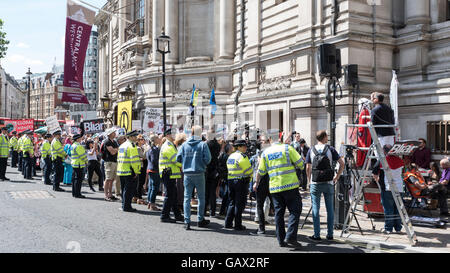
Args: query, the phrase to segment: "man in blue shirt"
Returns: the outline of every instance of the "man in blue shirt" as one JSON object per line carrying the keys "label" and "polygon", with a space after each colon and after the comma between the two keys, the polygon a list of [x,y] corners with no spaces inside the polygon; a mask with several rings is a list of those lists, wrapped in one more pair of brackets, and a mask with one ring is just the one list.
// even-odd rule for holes
{"label": "man in blue shirt", "polygon": [[202,130],[200,126],[193,126],[192,131],[192,136],[179,148],[176,161],[182,163],[182,170],[184,174],[184,218],[185,224],[184,226],[186,230],[190,230],[190,222],[191,210],[190,203],[192,194],[194,187],[196,188],[199,202],[198,213],[198,227],[207,227],[210,222],[209,220],[204,219],[205,207],[205,174],[207,166],[211,160],[211,154],[207,144],[201,140]]}

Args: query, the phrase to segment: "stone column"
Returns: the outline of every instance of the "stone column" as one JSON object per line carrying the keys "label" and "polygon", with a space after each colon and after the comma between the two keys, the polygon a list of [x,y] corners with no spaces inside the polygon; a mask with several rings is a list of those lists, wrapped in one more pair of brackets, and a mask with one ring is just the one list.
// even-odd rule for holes
{"label": "stone column", "polygon": [[297,32],[296,39],[297,41],[310,40],[313,34],[312,28],[315,23],[316,19],[315,0],[298,0],[298,13],[299,15]]}
{"label": "stone column", "polygon": [[219,59],[233,59],[235,51],[235,12],[236,10],[235,5],[235,1],[225,0],[220,0],[220,36],[219,55]]}
{"label": "stone column", "polygon": [[161,0],[153,0],[152,5],[153,3],[153,11],[152,18],[153,16],[152,37],[152,55],[153,65],[161,65],[161,54],[157,51],[157,47],[156,38],[161,35],[162,30],[164,26],[165,5],[165,1]]}
{"label": "stone column", "polygon": [[170,45],[170,50],[171,52],[167,55],[166,60],[168,64],[173,64],[178,63],[178,12],[179,0],[165,0],[165,34],[171,38]]}
{"label": "stone column", "polygon": [[412,25],[417,24],[429,24],[430,22],[430,0],[406,0],[405,3],[405,12],[406,24]]}

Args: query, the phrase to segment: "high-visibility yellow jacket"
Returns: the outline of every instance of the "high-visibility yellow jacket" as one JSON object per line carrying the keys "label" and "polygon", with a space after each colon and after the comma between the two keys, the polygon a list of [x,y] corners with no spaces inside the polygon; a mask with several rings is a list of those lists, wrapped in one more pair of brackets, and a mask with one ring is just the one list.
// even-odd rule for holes
{"label": "high-visibility yellow jacket", "polygon": [[34,155],[34,146],[32,141],[29,137],[25,137],[25,138],[22,143],[22,145],[23,157],[27,157],[26,153],[28,152],[30,157]]}
{"label": "high-visibility yellow jacket", "polygon": [[61,143],[58,139],[54,138],[51,144],[51,153],[52,159],[53,161],[57,159],[58,158],[62,160],[64,160],[67,155],[63,148],[62,144]]}
{"label": "high-visibility yellow jacket", "polygon": [[249,160],[247,156],[239,151],[236,151],[228,157],[227,163],[228,177],[229,180],[234,179],[240,179],[244,178],[251,177],[253,173],[253,169]]}
{"label": "high-visibility yellow jacket", "polygon": [[159,167],[160,177],[162,177],[163,170],[167,168],[171,168],[171,172],[170,179],[182,178],[181,177],[181,170],[182,164],[176,161],[177,152],[178,152],[174,144],[168,140],[166,140],[166,141],[162,146],[160,151],[159,160]]}
{"label": "high-visibility yellow jacket", "polygon": [[87,165],[87,157],[85,148],[78,142],[76,142],[71,145],[71,164],[73,168],[85,168]]}
{"label": "high-visibility yellow jacket", "polygon": [[269,187],[270,193],[275,193],[294,189],[299,187],[299,182],[295,168],[303,170],[304,168],[304,163],[299,154],[293,147],[287,144],[275,143],[263,152],[260,159],[258,171],[260,175],[264,175],[268,173],[270,178]]}
{"label": "high-visibility yellow jacket", "polygon": [[51,156],[51,145],[48,140],[44,140],[44,142],[42,144],[40,150],[42,159],[43,158],[47,158],[47,156]]}
{"label": "high-visibility yellow jacket", "polygon": [[127,141],[120,145],[118,154],[117,163],[117,176],[128,176],[134,175],[140,174],[141,167],[141,163],[136,145],[127,140]]}
{"label": "high-visibility yellow jacket", "polygon": [[16,151],[18,151],[18,141],[17,137],[13,136],[13,138],[12,136],[9,142],[11,150]]}
{"label": "high-visibility yellow jacket", "polygon": [[23,151],[23,142],[26,136],[24,135],[20,137],[18,141],[18,151],[21,152]]}
{"label": "high-visibility yellow jacket", "polygon": [[9,147],[10,147],[8,139],[6,135],[1,134],[0,137],[0,158],[7,158],[9,154]]}

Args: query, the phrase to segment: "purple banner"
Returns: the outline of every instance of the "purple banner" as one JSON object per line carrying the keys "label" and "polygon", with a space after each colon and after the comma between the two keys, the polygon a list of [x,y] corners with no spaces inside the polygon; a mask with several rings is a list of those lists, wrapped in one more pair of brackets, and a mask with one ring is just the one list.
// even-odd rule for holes
{"label": "purple banner", "polygon": [[92,25],[95,14],[95,12],[76,4],[72,1],[68,0],[68,4],[66,26],[65,49],[64,76],[64,81],[62,91],[63,92],[62,99],[63,102],[69,102],[89,104],[88,100],[84,93],[83,80],[83,74],[86,52],[90,38]]}

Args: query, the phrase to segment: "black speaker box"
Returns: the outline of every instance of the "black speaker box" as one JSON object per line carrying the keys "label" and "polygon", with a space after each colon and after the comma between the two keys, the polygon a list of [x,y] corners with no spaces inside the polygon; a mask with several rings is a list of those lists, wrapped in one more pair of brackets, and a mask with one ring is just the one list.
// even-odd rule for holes
{"label": "black speaker box", "polygon": [[335,45],[331,44],[323,44],[318,47],[319,58],[319,74],[326,77],[335,76],[336,74],[336,49]]}
{"label": "black speaker box", "polygon": [[345,67],[345,80],[347,85],[349,85],[354,86],[358,84],[358,65],[356,64],[350,64]]}

